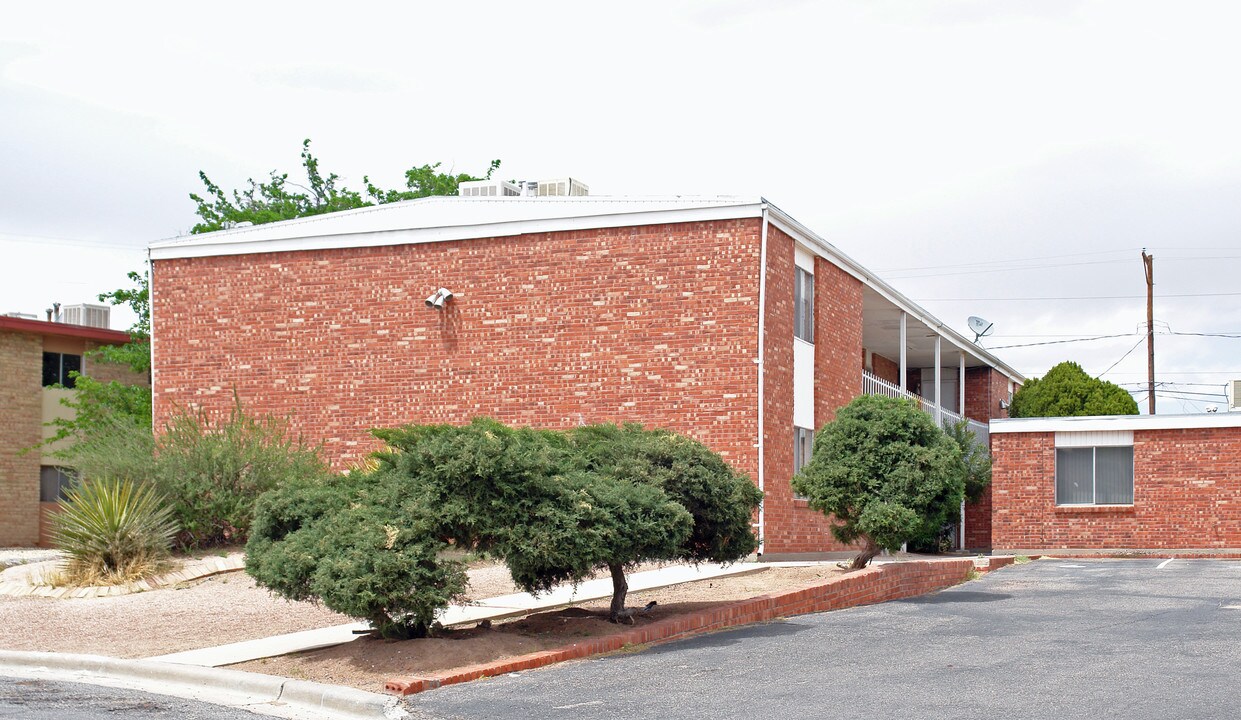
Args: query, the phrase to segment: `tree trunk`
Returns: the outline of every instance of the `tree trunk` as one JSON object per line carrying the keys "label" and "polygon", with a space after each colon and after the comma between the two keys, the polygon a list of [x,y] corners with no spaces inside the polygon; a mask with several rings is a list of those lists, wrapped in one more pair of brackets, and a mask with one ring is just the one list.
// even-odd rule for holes
{"label": "tree trunk", "polygon": [[608,566],[612,577],[614,590],[610,608],[610,621],[614,623],[619,623],[619,615],[624,609],[628,587],[623,566],[619,564],[609,564]]}
{"label": "tree trunk", "polygon": [[863,536],[865,540],[864,548],[861,553],[854,558],[849,569],[856,570],[864,569],[874,557],[881,552],[881,548],[872,540],[867,536]]}

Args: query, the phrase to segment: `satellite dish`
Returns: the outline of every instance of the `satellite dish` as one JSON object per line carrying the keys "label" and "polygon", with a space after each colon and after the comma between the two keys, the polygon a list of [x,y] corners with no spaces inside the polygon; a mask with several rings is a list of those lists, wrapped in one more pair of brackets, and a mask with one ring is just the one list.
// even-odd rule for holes
{"label": "satellite dish", "polygon": [[971,331],[975,333],[974,343],[976,343],[981,338],[990,334],[993,329],[994,324],[980,317],[974,316],[970,316],[967,322]]}

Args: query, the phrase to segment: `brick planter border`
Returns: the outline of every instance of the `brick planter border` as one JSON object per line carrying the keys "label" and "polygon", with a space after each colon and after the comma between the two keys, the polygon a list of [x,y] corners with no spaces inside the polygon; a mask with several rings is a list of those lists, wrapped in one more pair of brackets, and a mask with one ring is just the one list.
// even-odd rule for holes
{"label": "brick planter border", "polygon": [[408,695],[439,687],[541,667],[555,663],[616,651],[626,647],[683,638],[697,634],[803,614],[835,610],[916,596],[958,584],[970,578],[971,571],[985,572],[1013,563],[1014,557],[994,557],[890,563],[843,575],[804,589],[757,597],[718,607],[678,616],[612,635],[592,639],[555,649],[463,667],[424,677],[402,677],[385,682],[385,690],[401,695]]}
{"label": "brick planter border", "polygon": [[154,590],[218,574],[245,569],[245,554],[236,553],[225,557],[206,557],[189,561],[181,569],[158,576],[122,585],[104,586],[68,586],[34,585],[26,582],[10,581],[0,582],[0,596],[24,596],[63,599],[76,599],[115,596]]}

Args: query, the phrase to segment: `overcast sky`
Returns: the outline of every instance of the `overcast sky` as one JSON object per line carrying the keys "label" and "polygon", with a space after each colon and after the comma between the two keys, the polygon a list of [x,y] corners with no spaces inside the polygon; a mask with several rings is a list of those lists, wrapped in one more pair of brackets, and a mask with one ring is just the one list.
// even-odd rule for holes
{"label": "overcast sky", "polygon": [[[199,169],[228,189],[276,169],[297,173],[301,139],[310,137],[323,165],[360,189],[362,175],[395,187],[407,167],[433,162],[475,174],[500,157],[502,178],[580,177],[598,194],[751,194],[765,196],[962,333],[969,315],[982,315],[996,326],[983,344],[1030,377],[1071,358],[1091,373],[1135,389],[1146,377],[1143,247],[1155,254],[1157,348],[1160,412],[1195,412],[1222,400],[1223,381],[1241,377],[1240,340],[1183,333],[1241,335],[1241,124],[1239,2],[910,1],[530,2],[357,4],[325,3],[20,3],[6,6],[0,37],[0,310],[41,314],[53,302],[89,302],[143,264],[146,244],[189,231]],[[1121,337],[1027,347],[1004,347],[1105,335]],[[133,316],[114,311],[113,326],[124,329]]]}

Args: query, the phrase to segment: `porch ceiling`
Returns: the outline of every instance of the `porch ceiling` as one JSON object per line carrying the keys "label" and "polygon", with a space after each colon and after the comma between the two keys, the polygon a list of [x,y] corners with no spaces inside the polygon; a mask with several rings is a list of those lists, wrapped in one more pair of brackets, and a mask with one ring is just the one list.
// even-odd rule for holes
{"label": "porch ceiling", "polygon": [[[868,286],[863,288],[863,347],[898,363],[900,358],[900,323],[901,309]],[[934,363],[935,339],[936,333],[934,329],[911,316],[907,320],[907,363],[909,368],[931,367]],[[941,361],[945,367],[957,367],[959,362],[959,349],[946,340],[941,345]],[[981,367],[989,365],[977,356],[966,352],[966,367]]]}

